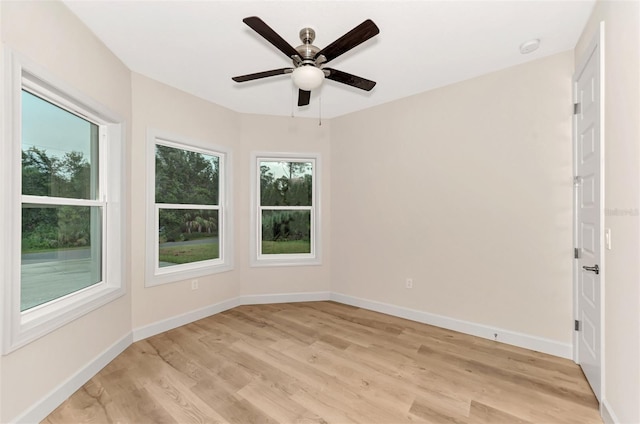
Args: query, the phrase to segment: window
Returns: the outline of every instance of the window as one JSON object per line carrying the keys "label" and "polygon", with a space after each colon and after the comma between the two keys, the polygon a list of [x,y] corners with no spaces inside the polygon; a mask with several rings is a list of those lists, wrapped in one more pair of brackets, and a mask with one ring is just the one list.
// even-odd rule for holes
{"label": "window", "polygon": [[8,74],[11,88],[8,93],[10,110],[7,114],[4,158],[13,184],[4,187],[2,199],[6,199],[4,213],[13,226],[4,236],[10,243],[5,246],[6,279],[5,292],[6,319],[4,351],[8,352],[124,294],[122,276],[121,197],[121,120],[101,106],[72,89],[55,82],[40,72],[36,76],[22,60],[10,54],[11,70]]}
{"label": "window", "polygon": [[169,136],[150,129],[148,145],[148,163],[154,174],[149,186],[148,253],[149,257],[147,285],[160,284],[232,269],[227,254],[229,243],[228,219],[229,213],[226,204],[227,183],[225,163],[228,153],[221,149],[214,150],[197,141],[186,141],[179,137]]}
{"label": "window", "polygon": [[256,155],[253,162],[255,191],[254,200],[254,230],[252,246],[253,265],[300,265],[319,264],[319,203],[318,194],[319,159],[317,155],[302,156],[284,155]]}
{"label": "window", "polygon": [[22,93],[22,120],[21,154],[22,158],[21,273],[21,311],[25,311],[99,283],[103,280],[102,269],[102,244],[103,212],[107,204],[100,195],[99,174],[100,165],[99,142],[99,125],[70,112],[23,88]]}

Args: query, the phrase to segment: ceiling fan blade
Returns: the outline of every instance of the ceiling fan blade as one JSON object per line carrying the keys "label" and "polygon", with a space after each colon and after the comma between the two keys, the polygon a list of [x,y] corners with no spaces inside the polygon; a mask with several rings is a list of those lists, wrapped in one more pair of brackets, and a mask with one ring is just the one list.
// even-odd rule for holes
{"label": "ceiling fan blade", "polygon": [[317,53],[314,59],[316,59],[321,55],[325,56],[326,60],[324,64],[332,60],[348,51],[367,40],[373,37],[379,33],[379,29],[373,21],[368,19],[354,28]]}
{"label": "ceiling fan blade", "polygon": [[295,55],[300,54],[278,34],[263,21],[259,17],[254,16],[243,19],[243,22],[246,24],[286,55],[286,56],[290,58]]}
{"label": "ceiling fan blade", "polygon": [[292,72],[292,68],[280,68],[282,69],[277,69],[249,74],[240,76],[232,77],[233,81],[238,82],[244,82],[264,78],[284,74]]}
{"label": "ceiling fan blade", "polygon": [[298,106],[304,106],[309,105],[311,92],[309,91],[301,90],[300,88],[299,92],[298,101]]}
{"label": "ceiling fan blade", "polygon": [[376,82],[357,76],[331,68],[325,68],[322,70],[329,71],[329,73],[326,78],[345,84],[367,91],[370,91],[376,84]]}

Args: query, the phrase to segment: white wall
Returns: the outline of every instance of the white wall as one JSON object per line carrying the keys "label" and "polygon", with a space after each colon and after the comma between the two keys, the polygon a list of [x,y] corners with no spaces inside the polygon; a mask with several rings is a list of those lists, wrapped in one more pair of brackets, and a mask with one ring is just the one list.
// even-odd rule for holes
{"label": "white wall", "polygon": [[[566,346],[571,343],[572,328],[572,246],[571,77],[573,70],[573,52],[565,52],[332,120],[332,262],[331,287],[334,292],[533,336]],[[414,289],[405,289],[406,277],[413,277]]]}
{"label": "white wall", "polygon": [[[319,126],[316,120],[297,118],[282,118],[240,114],[210,103],[135,73],[132,77],[133,121],[132,156],[132,240],[132,262],[139,265],[132,267],[132,301],[133,329],[139,329],[243,296],[320,292],[327,292],[329,287],[329,271],[328,254],[322,265],[295,267],[253,267],[249,266],[250,210],[250,154],[255,151],[308,153],[321,153],[323,181],[321,180],[323,217],[322,239],[328,244],[330,223],[329,206],[329,147],[330,123]],[[145,163],[146,135],[148,127],[230,149],[232,161],[229,165],[232,171],[235,256],[233,271],[199,277],[199,290],[191,290],[190,279],[151,287],[144,287],[146,254],[145,247],[146,176],[149,171]]]}
{"label": "white wall", "polygon": [[[101,103],[125,118],[127,127],[131,121],[130,71],[100,42],[60,2],[17,2],[3,1],[0,25],[0,36],[4,45],[36,62],[59,79]],[[26,411],[110,347],[129,333],[131,328],[130,296],[126,295],[94,311],[8,355],[0,357],[0,365],[2,372],[0,395],[0,422],[8,422]],[[129,254],[128,250],[123,252],[127,266]],[[125,284],[128,285],[129,275],[127,271]],[[130,139],[128,126],[126,142]]]}
{"label": "white wall", "polygon": [[594,35],[601,21],[605,22],[605,120],[604,124],[605,152],[605,227],[611,229],[613,249],[605,251],[605,284],[604,343],[605,349],[603,403],[612,417],[622,423],[640,423],[640,219],[638,212],[640,205],[640,4],[636,1],[599,1],[575,49],[576,61],[580,58]]}
{"label": "white wall", "polygon": [[132,160],[133,166],[131,182],[132,190],[131,210],[132,262],[137,265],[132,268],[132,305],[133,325],[135,329],[196,310],[201,309],[238,296],[238,270],[199,277],[199,290],[191,290],[191,279],[145,288],[146,238],[146,178],[150,170],[146,166],[147,129],[151,128],[231,150],[233,162],[227,165],[234,171],[232,177],[235,183],[239,176],[238,140],[240,135],[240,119],[238,114],[135,73],[132,77],[133,120],[132,143]]}
{"label": "white wall", "polygon": [[[320,127],[318,120],[306,118],[276,117],[243,114],[238,164],[240,173],[237,195],[237,203],[236,225],[238,229],[237,252],[237,261],[241,274],[240,288],[242,296],[315,292],[328,292],[330,283],[330,259],[329,250],[331,219],[330,208],[331,203],[330,180],[331,169],[330,146],[331,124],[325,120]],[[250,267],[249,262],[251,187],[251,152],[296,153],[319,153],[321,162],[321,177],[320,186],[322,216],[321,231],[323,247],[321,265],[280,267]]]}

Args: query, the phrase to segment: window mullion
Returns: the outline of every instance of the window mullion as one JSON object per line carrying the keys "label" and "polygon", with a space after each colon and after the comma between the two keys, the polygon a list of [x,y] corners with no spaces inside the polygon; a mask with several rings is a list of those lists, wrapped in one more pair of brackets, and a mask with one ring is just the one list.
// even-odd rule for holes
{"label": "window mullion", "polygon": [[262,210],[312,210],[314,206],[260,206],[261,211]]}
{"label": "window mullion", "polygon": [[188,209],[197,210],[201,209],[212,210],[219,210],[221,206],[217,205],[195,204],[183,204],[161,203],[155,203],[156,207],[164,209]]}
{"label": "window mullion", "polygon": [[102,207],[106,206],[106,202],[101,200],[79,199],[55,197],[28,195],[21,195],[21,203],[26,204],[53,205],[58,206],[91,206]]}
{"label": "window mullion", "polygon": [[[96,163],[100,164],[98,171],[97,192],[92,196],[95,198],[103,201],[107,198],[108,188],[107,168],[103,165],[107,163],[105,159],[107,156],[108,134],[106,125],[98,125],[98,147],[97,152],[94,152],[94,156],[98,156],[97,158],[91,157],[92,159],[92,163]],[[98,161],[97,162],[93,162],[96,158]]]}

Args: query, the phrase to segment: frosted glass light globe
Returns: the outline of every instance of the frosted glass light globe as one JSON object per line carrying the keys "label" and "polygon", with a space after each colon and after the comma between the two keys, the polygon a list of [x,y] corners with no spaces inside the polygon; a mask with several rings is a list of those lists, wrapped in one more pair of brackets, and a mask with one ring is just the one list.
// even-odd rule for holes
{"label": "frosted glass light globe", "polygon": [[292,73],[292,78],[293,82],[299,89],[307,91],[311,91],[318,88],[322,83],[325,77],[324,72],[320,69],[314,66],[308,65],[306,66],[301,66],[295,69]]}

